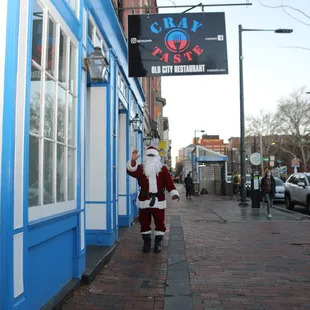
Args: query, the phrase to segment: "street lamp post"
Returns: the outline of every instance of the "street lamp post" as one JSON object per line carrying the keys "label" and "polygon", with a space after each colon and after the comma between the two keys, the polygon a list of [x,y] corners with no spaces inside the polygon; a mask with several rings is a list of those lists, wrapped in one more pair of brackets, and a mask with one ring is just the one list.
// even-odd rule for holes
{"label": "street lamp post", "polygon": [[240,151],[241,181],[241,189],[240,187],[241,199],[240,206],[249,206],[246,200],[245,177],[245,136],[244,113],[244,98],[243,75],[243,64],[242,41],[242,32],[246,31],[250,32],[254,32],[254,31],[258,32],[262,31],[266,32],[270,31],[276,33],[291,33],[294,31],[291,29],[277,29],[273,30],[267,29],[243,29],[241,24],[239,26],[239,67],[240,89]]}
{"label": "street lamp post", "polygon": [[196,173],[197,189],[199,195],[199,181],[198,174],[199,168],[197,158],[197,145],[196,132],[200,132],[203,133],[206,131],[204,130],[195,130],[194,133],[195,150],[195,161]]}

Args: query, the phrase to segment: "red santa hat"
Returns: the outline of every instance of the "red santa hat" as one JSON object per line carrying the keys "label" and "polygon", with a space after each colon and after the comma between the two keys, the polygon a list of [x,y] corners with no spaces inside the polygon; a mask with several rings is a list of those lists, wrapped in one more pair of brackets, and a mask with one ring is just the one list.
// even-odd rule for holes
{"label": "red santa hat", "polygon": [[146,156],[152,154],[156,156],[159,156],[159,152],[158,149],[154,148],[156,147],[150,146],[145,150],[145,154]]}

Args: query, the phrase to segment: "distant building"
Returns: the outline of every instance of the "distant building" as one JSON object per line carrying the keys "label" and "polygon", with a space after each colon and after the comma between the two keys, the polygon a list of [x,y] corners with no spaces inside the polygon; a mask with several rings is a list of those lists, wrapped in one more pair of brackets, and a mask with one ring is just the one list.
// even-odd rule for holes
{"label": "distant building", "polygon": [[223,142],[225,141],[222,139],[220,139],[219,135],[202,135],[198,142],[199,145],[208,149],[212,150],[221,154],[226,155],[228,154],[228,144]]}

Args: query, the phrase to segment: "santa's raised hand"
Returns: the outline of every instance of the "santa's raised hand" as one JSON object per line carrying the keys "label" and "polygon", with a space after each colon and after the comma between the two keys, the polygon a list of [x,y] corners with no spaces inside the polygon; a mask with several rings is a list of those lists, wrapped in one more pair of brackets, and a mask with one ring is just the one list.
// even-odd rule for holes
{"label": "santa's raised hand", "polygon": [[140,156],[139,154],[138,156],[138,150],[136,149],[134,149],[132,153],[132,158],[131,159],[132,161],[136,161]]}

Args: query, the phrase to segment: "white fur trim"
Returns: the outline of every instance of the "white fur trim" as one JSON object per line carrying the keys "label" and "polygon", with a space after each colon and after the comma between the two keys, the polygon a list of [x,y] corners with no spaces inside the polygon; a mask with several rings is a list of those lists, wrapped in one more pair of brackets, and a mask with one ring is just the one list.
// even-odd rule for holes
{"label": "white fur trim", "polygon": [[156,175],[152,175],[148,177],[147,176],[149,183],[149,192],[152,193],[157,193],[158,191],[157,184],[157,180]]}
{"label": "white fur trim", "polygon": [[176,195],[179,196],[179,192],[177,190],[174,190],[170,191],[171,198],[172,197]]}
{"label": "white fur trim", "polygon": [[150,231],[141,232],[141,234],[151,234],[152,233],[151,229]]}
{"label": "white fur trim", "polygon": [[149,205],[151,201],[151,200],[142,201],[138,200],[137,201],[136,203],[138,208],[141,209],[152,208],[165,209],[167,204],[166,205],[166,200],[162,201],[158,201],[157,197],[156,200],[156,201],[154,206],[152,207]]}
{"label": "white fur trim", "polygon": [[155,229],[155,236],[164,236],[165,234],[165,232],[161,231],[156,231]]}
{"label": "white fur trim", "polygon": [[145,152],[146,157],[147,155],[152,154],[156,156],[159,156],[159,152],[157,150],[153,149],[146,149]]}
{"label": "white fur trim", "polygon": [[130,159],[127,163],[127,165],[126,165],[128,170],[131,172],[132,172],[136,171],[138,167],[138,163],[136,161],[136,165],[134,166],[135,167],[131,166],[131,161]]}

